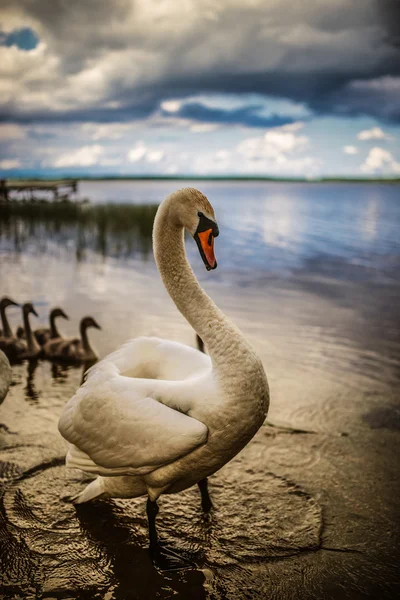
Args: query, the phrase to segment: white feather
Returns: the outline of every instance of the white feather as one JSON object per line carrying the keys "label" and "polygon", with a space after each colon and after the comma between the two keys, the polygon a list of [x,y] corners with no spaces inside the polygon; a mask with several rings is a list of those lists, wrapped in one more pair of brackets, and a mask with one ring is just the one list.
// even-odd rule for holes
{"label": "white feather", "polygon": [[[66,465],[97,474],[118,475],[123,474],[130,475],[147,473],[188,453],[207,441],[208,430],[206,425],[180,411],[188,411],[193,400],[193,390],[200,373],[207,375],[210,370],[210,359],[196,350],[178,343],[166,342],[156,338],[140,338],[129,342],[90,369],[85,382],[65,407],[59,422],[59,429],[64,438],[81,451],[70,450]],[[132,376],[146,372],[154,379],[136,378]],[[171,380],[178,374],[186,378],[181,380]],[[157,379],[161,374],[168,379]],[[122,371],[131,375],[120,375]]]}
{"label": "white feather", "polygon": [[79,497],[79,503],[98,496],[133,497],[147,493],[153,501],[162,493],[174,493],[190,486],[218,470],[245,446],[264,421],[269,402],[268,385],[262,364],[240,332],[215,305],[200,287],[186,259],[183,231],[177,231],[176,222],[184,223],[193,234],[198,224],[200,211],[213,217],[213,211],[205,197],[195,190],[187,189],[172,195],[161,204],[155,220],[153,242],[156,261],[167,290],[184,316],[204,340],[210,356],[182,344],[153,337],[142,337],[130,341],[95,365],[87,372],[86,381],[64,408],[59,423],[59,431],[71,445],[67,457],[67,465],[100,476]]}

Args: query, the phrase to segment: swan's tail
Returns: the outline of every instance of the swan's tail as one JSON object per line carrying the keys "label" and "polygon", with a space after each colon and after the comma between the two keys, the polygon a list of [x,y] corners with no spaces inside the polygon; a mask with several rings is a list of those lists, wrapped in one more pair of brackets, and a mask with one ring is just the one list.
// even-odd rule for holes
{"label": "swan's tail", "polygon": [[79,504],[87,502],[96,498],[101,498],[107,496],[105,486],[105,482],[103,477],[98,477],[88,485],[83,491],[76,495],[67,498],[75,504]]}
{"label": "swan's tail", "polygon": [[149,492],[146,485],[139,477],[126,476],[106,477],[99,476],[94,481],[90,482],[82,492],[73,496],[66,496],[62,499],[78,504],[85,503],[94,499],[107,498],[133,498],[145,495]]}

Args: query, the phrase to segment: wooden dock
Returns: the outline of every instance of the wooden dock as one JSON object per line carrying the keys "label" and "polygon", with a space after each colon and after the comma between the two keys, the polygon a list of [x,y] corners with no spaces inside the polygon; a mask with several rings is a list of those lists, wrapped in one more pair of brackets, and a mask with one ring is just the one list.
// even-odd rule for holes
{"label": "wooden dock", "polygon": [[66,201],[71,201],[71,194],[76,196],[78,189],[78,180],[56,180],[52,181],[30,180],[8,180],[2,179],[0,182],[0,203],[25,202],[47,201],[52,200],[53,202]]}

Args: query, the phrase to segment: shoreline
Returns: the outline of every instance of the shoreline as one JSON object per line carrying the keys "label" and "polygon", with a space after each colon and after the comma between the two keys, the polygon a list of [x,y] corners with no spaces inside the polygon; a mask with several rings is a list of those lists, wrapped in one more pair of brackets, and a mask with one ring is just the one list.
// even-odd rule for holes
{"label": "shoreline", "polygon": [[254,182],[277,183],[288,183],[323,184],[335,183],[354,184],[400,184],[400,178],[351,178],[341,177],[303,178],[284,178],[262,177],[228,176],[229,177],[187,175],[189,176],[149,176],[145,175],[139,176],[83,176],[68,174],[68,175],[57,177],[4,177],[5,181],[23,183],[23,184],[39,182],[82,181],[136,181],[140,182],[147,181],[151,182],[164,181],[185,181],[226,182],[242,182],[249,183]]}

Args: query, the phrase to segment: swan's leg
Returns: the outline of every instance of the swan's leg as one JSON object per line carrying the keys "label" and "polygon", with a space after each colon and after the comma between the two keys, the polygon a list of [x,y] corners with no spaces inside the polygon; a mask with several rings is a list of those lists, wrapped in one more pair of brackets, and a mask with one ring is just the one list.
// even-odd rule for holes
{"label": "swan's leg", "polygon": [[202,508],[205,513],[209,512],[213,506],[212,502],[209,495],[208,488],[208,480],[209,479],[205,478],[197,483],[201,493],[201,500]]}
{"label": "swan's leg", "polygon": [[160,545],[156,528],[156,518],[159,511],[159,508],[156,501],[152,501],[148,497],[146,508],[149,528],[150,554],[155,567],[161,570],[179,570],[195,566],[171,549]]}
{"label": "swan's leg", "polygon": [[158,545],[158,537],[156,529],[156,517],[159,511],[159,508],[157,502],[153,502],[148,497],[146,508],[147,515],[148,519],[149,533],[150,551]]}

